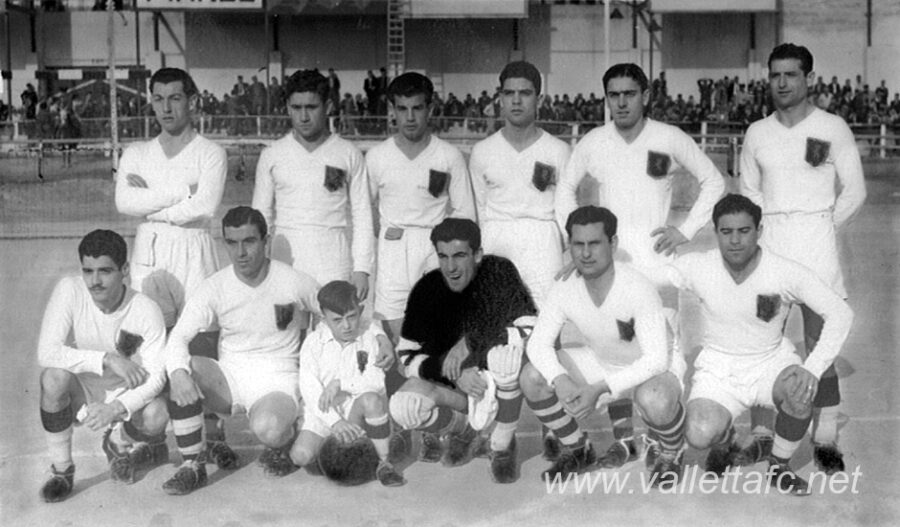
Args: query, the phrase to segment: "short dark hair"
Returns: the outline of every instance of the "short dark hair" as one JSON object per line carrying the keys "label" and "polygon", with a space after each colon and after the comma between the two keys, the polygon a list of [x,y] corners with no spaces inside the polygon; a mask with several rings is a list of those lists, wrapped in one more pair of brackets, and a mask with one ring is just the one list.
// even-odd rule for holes
{"label": "short dark hair", "polygon": [[285,83],[284,94],[285,100],[289,99],[293,93],[300,93],[311,92],[319,95],[323,104],[328,100],[329,88],[328,79],[317,70],[298,70],[289,77]]}
{"label": "short dark hair", "polygon": [[78,246],[79,261],[83,261],[85,256],[96,258],[103,256],[109,256],[120,270],[127,260],[127,245],[122,236],[111,230],[96,229],[83,237]]}
{"label": "short dark hair", "polygon": [[567,235],[571,238],[574,225],[587,225],[597,223],[602,223],[604,232],[610,241],[617,231],[617,217],[607,208],[590,205],[577,208],[568,216],[565,227]]}
{"label": "short dark hair", "polygon": [[633,63],[620,63],[610,67],[604,74],[603,81],[604,91],[606,91],[610,80],[614,78],[626,77],[634,79],[639,85],[642,92],[649,90],[649,82],[647,76],[640,66]]}
{"label": "short dark hair", "polygon": [[328,283],[320,289],[317,294],[317,298],[322,312],[326,310],[330,311],[339,315],[343,315],[360,306],[355,286],[347,281],[336,280]]}
{"label": "short dark hair", "polygon": [[438,242],[450,242],[456,240],[467,241],[472,251],[475,252],[481,249],[481,233],[477,224],[473,220],[462,218],[447,218],[433,228],[430,238],[432,243],[436,248]]}
{"label": "short dark hair", "polygon": [[506,65],[500,74],[499,78],[501,89],[506,79],[512,78],[523,78],[531,82],[535,88],[536,94],[540,95],[542,88],[542,82],[540,73],[536,66],[529,62],[525,61],[515,61]]}
{"label": "short dark hair", "polygon": [[154,84],[158,83],[163,84],[169,84],[175,82],[181,82],[185,95],[192,96],[198,94],[198,88],[190,75],[186,71],[179,68],[172,68],[166,67],[158,70],[151,76],[149,85],[152,92]]}
{"label": "short dark hair", "polygon": [[259,232],[261,238],[265,238],[268,232],[266,220],[260,211],[248,206],[237,206],[227,211],[222,221],[223,236],[225,227],[237,228],[248,224],[256,226]]}
{"label": "short dark hair", "polygon": [[762,215],[762,211],[760,207],[747,197],[739,194],[730,193],[723,197],[715,204],[712,217],[714,226],[718,228],[718,222],[721,216],[731,214],[736,214],[744,212],[750,215],[754,222],[755,227],[759,227]]}
{"label": "short dark hair", "polygon": [[434,95],[434,86],[431,80],[427,76],[414,72],[407,72],[393,79],[390,83],[387,90],[388,100],[393,104],[397,96],[406,97],[413,97],[420,94],[425,96],[427,105],[431,103]]}
{"label": "short dark hair", "polygon": [[799,60],[801,69],[807,76],[813,69],[813,57],[810,51],[804,46],[799,46],[792,43],[783,43],[773,49],[768,59],[767,66],[771,71],[772,62],[776,60],[795,59]]}

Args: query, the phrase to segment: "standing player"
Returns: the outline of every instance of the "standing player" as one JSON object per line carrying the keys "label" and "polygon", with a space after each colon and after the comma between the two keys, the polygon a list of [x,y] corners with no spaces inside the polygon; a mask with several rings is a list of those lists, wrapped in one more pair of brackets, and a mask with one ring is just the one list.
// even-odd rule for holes
{"label": "standing player", "polygon": [[164,315],[167,329],[173,327],[185,301],[202,281],[218,269],[214,243],[209,230],[210,223],[222,199],[227,169],[226,152],[222,147],[199,135],[192,124],[192,114],[199,101],[196,85],[185,71],[175,68],[161,68],[150,79],[154,115],[162,130],[155,139],[131,145],[125,151],[119,164],[115,195],[117,209],[121,213],[147,219],[138,227],[131,263],[131,285],[158,303]]}
{"label": "standing player", "polygon": [[[407,430],[416,429],[425,431],[422,460],[434,462],[441,459],[446,466],[456,466],[468,462],[477,433],[469,424],[465,413],[469,404],[489,398],[488,385],[496,386],[496,425],[490,437],[491,475],[496,483],[511,483],[517,479],[515,431],[520,414],[522,395],[518,382],[523,350],[523,339],[533,323],[534,304],[514,265],[508,259],[482,254],[480,229],[469,219],[447,218],[432,230],[431,239],[438,257],[439,268],[424,275],[410,293],[397,354],[403,358],[408,379],[390,399],[390,412],[395,421]],[[449,436],[447,449],[443,453],[441,444],[432,434]]]}
{"label": "standing player", "polygon": [[470,169],[480,223],[483,231],[485,252],[512,260],[539,307],[546,292],[562,264],[561,230],[554,214],[554,193],[569,156],[569,148],[565,143],[536,126],[537,109],[542,99],[541,93],[542,83],[540,73],[535,66],[527,62],[510,62],[500,73],[500,105],[505,124],[503,128],[475,145],[470,158]]}
{"label": "standing player", "polygon": [[[557,214],[563,219],[577,207],[576,196],[578,185],[586,174],[592,177],[599,183],[599,204],[613,212],[619,220],[617,260],[630,263],[645,274],[669,261],[678,246],[688,241],[707,223],[712,207],[724,190],[724,183],[721,175],[710,160],[689,136],[676,127],[655,121],[644,115],[651,96],[647,77],[641,68],[634,64],[617,64],[608,69],[602,78],[613,122],[590,131],[576,146],[559,186],[556,203]],[[599,461],[602,467],[617,467],[637,457],[633,436],[631,400],[613,402],[608,408],[616,441]],[[699,181],[700,192],[685,220],[677,227],[669,222],[674,172],[681,168],[685,169]],[[661,291],[665,307],[677,310],[677,292]]]}
{"label": "standing player", "polygon": [[[695,371],[687,413],[686,437],[692,446],[701,450],[711,446],[706,469],[720,476],[731,463],[736,450],[733,423],[745,410],[756,405],[777,409],[774,444],[766,455],[770,483],[781,491],[801,495],[809,494],[807,482],[791,471],[788,463],[808,428],[812,417],[812,404],[822,376],[837,355],[850,330],[853,312],[839,296],[808,269],[759,246],[761,209],[745,196],[729,194],[716,204],[712,217],[720,250],[684,255],[666,267],[668,278],[676,287],[691,291],[699,297],[705,326],[702,349],[695,362]],[[784,335],[785,322],[793,303],[803,303],[825,320],[820,342],[802,363],[791,342]]]}
{"label": "standing player", "polygon": [[463,157],[457,148],[431,134],[428,122],[433,106],[434,87],[431,81],[420,73],[409,72],[395,78],[388,87],[388,98],[399,129],[398,133],[371,149],[365,156],[372,199],[377,201],[380,221],[374,308],[376,315],[386,321],[391,339],[398,340],[407,298],[412,287],[425,272],[438,267],[437,258],[429,238],[431,230],[447,216],[476,219],[470,181]]}
{"label": "standing player", "polygon": [[81,239],[78,249],[83,278],[65,277],[56,286],[44,314],[38,346],[38,361],[42,370],[40,380],[41,391],[40,412],[52,463],[52,476],[41,489],[41,496],[47,503],[64,500],[73,490],[74,468],[71,450],[74,423],[76,419],[96,431],[109,427],[104,435],[103,448],[110,461],[110,473],[112,480],[133,483],[135,469],[147,464],[165,462],[169,456],[165,441],[165,428],[168,418],[164,400],[158,396],[165,384],[164,357],[165,326],[159,308],[152,300],[128,287],[125,282],[129,272],[126,242],[116,232],[96,229]]}
{"label": "standing player", "polygon": [[[681,354],[667,350],[666,319],[661,301],[653,285],[641,274],[628,266],[614,265],[613,256],[617,248],[617,218],[607,209],[589,205],[575,210],[567,219],[566,230],[570,240],[570,251],[578,273],[551,287],[526,349],[530,363],[524,366],[520,382],[528,404],[543,424],[552,430],[563,446],[561,454],[542,476],[548,480],[587,470],[594,464],[595,455],[587,435],[580,430],[576,420],[585,418],[608,401],[633,393],[647,425],[658,439],[660,452],[653,460],[651,483],[675,485],[682,472],[684,409],[680,401],[685,364]],[[554,350],[554,343],[568,321],[585,337],[587,347]]]}
{"label": "standing player", "polygon": [[[291,119],[292,131],[263,151],[258,161],[252,206],[261,211],[274,231],[272,256],[311,276],[320,284],[336,280],[348,280],[356,287],[361,299],[367,297],[369,276],[373,267],[373,234],[371,205],[363,154],[351,143],[329,132],[326,108],[328,97],[328,80],[317,71],[303,70],[294,73],[285,84],[287,110]],[[348,240],[348,222],[352,225],[352,236]]]}
{"label": "standing player", "polygon": [[[178,447],[184,462],[173,477],[162,486],[168,494],[186,494],[206,484],[203,409],[228,416],[238,408],[248,411],[250,431],[268,448],[259,458],[267,475],[282,476],[295,469],[288,456],[298,413],[297,385],[301,328],[299,314],[316,310],[316,284],[309,276],[298,273],[287,265],[266,257],[267,227],[261,212],[241,205],[228,211],[222,221],[224,239],[232,264],[204,281],[187,303],[184,313],[172,331],[166,349],[166,365],[170,386],[169,412]],[[221,328],[219,360],[189,355],[187,345],[194,336],[215,323]]]}
{"label": "standing player", "polygon": [[[748,128],[741,157],[741,192],[763,208],[765,231],[762,242],[770,250],[805,265],[842,297],[846,297],[837,251],[835,232],[849,221],[863,204],[866,194],[860,157],[852,132],[842,119],[818,109],[807,100],[809,86],[814,80],[812,55],[807,48],[788,43],[775,48],[769,58],[769,82],[775,112]],[[815,402],[814,459],[819,469],[829,474],[844,470],[842,455],[837,445],[837,419],[840,394],[837,375],[832,365],[821,377]],[[824,326],[822,317],[801,302],[806,353],[812,353]],[[749,462],[771,446],[771,441],[761,436]],[[840,194],[835,193],[836,180],[840,185]]]}
{"label": "standing player", "polygon": [[346,281],[334,281],[323,286],[317,296],[324,323],[305,339],[300,351],[299,388],[304,401],[304,418],[302,427],[290,453],[291,461],[300,466],[315,462],[326,439],[332,435],[345,445],[365,436],[371,440],[380,459],[374,474],[384,486],[402,486],[406,481],[389,460],[390,425],[384,371],[394,364],[393,347],[379,327],[371,323],[366,327],[361,326],[362,310],[355,288]]}

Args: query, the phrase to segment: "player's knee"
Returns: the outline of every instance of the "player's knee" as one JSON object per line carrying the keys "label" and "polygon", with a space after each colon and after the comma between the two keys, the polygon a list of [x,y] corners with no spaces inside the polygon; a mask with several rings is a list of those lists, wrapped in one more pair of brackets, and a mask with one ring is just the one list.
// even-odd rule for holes
{"label": "player's knee", "polygon": [[544,398],[550,390],[549,384],[540,372],[530,363],[523,366],[521,374],[519,376],[519,383],[525,397],[531,400],[535,400]]}
{"label": "player's knee", "polygon": [[364,414],[367,417],[371,417],[384,415],[386,409],[385,398],[381,395],[374,392],[367,392],[360,395],[358,399],[363,408]]}
{"label": "player's knee", "polygon": [[311,448],[300,441],[296,441],[290,451],[290,457],[293,463],[298,466],[305,466],[314,461],[316,455]]}
{"label": "player's knee", "polygon": [[724,428],[718,421],[705,414],[688,411],[685,424],[685,438],[692,447],[699,449],[703,449],[707,448],[721,435]]}
{"label": "player's knee", "polygon": [[250,419],[250,429],[260,442],[267,446],[274,447],[279,447],[284,445],[290,438],[293,434],[292,422],[293,421],[275,413],[265,412],[261,412]]}
{"label": "player's knee", "polygon": [[810,399],[804,400],[802,395],[798,397],[788,395],[781,401],[780,410],[792,417],[800,419],[804,419],[810,417],[812,413],[812,400]]}
{"label": "player's knee", "polygon": [[677,394],[661,380],[659,376],[653,378],[638,386],[634,393],[634,400],[645,417],[652,422],[658,423],[663,422],[667,422],[674,418],[677,411],[679,400]]}
{"label": "player's knee", "polygon": [[419,393],[407,391],[401,391],[394,394],[389,403],[391,417],[402,427],[409,430],[420,428],[426,424],[435,408],[435,401],[428,397]]}
{"label": "player's knee", "polygon": [[140,418],[135,424],[139,431],[148,435],[156,435],[164,432],[169,419],[169,415],[167,410],[165,401],[160,398],[155,398],[142,409],[140,413]]}
{"label": "player's knee", "polygon": [[58,368],[46,368],[41,372],[40,383],[43,396],[57,399],[65,396],[68,392],[72,377],[72,373],[66,370]]}

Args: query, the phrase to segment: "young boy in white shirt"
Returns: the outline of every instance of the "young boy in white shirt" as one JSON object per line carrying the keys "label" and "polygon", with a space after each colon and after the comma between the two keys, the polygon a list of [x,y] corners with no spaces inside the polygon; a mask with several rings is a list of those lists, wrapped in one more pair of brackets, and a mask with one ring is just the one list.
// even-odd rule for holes
{"label": "young boy in white shirt", "polygon": [[390,424],[383,372],[394,363],[393,348],[378,324],[361,325],[362,311],[355,286],[345,281],[332,281],[322,287],[317,296],[323,316],[324,324],[317,327],[303,343],[300,352],[299,388],[304,402],[304,420],[299,435],[290,452],[292,462],[302,467],[315,461],[326,439],[333,434],[343,444],[349,444],[364,436],[372,440],[380,460],[376,470],[376,477],[384,486],[401,486],[407,482],[389,461]]}

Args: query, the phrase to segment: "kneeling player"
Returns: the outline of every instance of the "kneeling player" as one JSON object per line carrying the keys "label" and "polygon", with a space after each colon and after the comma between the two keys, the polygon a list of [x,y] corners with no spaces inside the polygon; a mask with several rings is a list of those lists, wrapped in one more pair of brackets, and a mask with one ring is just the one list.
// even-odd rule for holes
{"label": "kneeling player", "polygon": [[[405,359],[406,382],[390,398],[390,414],[402,428],[423,430],[423,448],[420,459],[433,462],[441,459],[446,466],[462,465],[470,459],[477,433],[469,424],[466,414],[470,401],[483,401],[490,382],[485,375],[490,375],[496,390],[496,425],[490,436],[491,475],[496,483],[510,483],[517,479],[515,430],[520,415],[522,394],[517,382],[523,353],[522,332],[530,332],[536,308],[514,265],[507,259],[482,253],[480,229],[469,219],[446,218],[432,230],[431,239],[438,256],[439,268],[424,275],[415,285],[409,297],[397,353]],[[444,435],[450,438],[445,452],[439,438]]]}
{"label": "kneeling player", "polygon": [[[581,432],[576,419],[583,419],[608,402],[633,393],[633,397],[649,428],[659,442],[659,452],[653,461],[651,482],[674,484],[682,473],[684,408],[680,402],[685,365],[681,354],[668,350],[666,320],[660,298],[653,285],[644,276],[628,266],[614,264],[613,257],[617,244],[615,215],[605,208],[586,206],[571,212],[566,225],[572,258],[578,272],[550,289],[527,348],[530,363],[523,368],[520,383],[529,405],[543,424],[552,430],[564,447],[552,466],[541,475],[548,479],[589,470],[596,462],[596,455],[586,433]],[[554,343],[566,322],[572,323],[585,338],[587,347],[555,350]]]}
{"label": "kneeling player", "polygon": [[[186,494],[206,483],[203,407],[212,412],[229,416],[236,407],[248,411],[250,431],[268,448],[259,458],[267,476],[284,476],[295,469],[288,456],[298,412],[297,382],[301,331],[300,312],[315,312],[317,285],[313,279],[294,270],[288,265],[265,257],[269,238],[265,221],[260,211],[242,206],[228,211],[222,221],[224,241],[232,264],[205,280],[188,302],[169,339],[166,358],[170,384],[169,408],[178,447],[185,462],[163,488],[169,494]],[[215,323],[221,328],[219,360],[188,355],[188,342]]]}
{"label": "kneeling player", "polygon": [[375,323],[362,330],[361,325],[362,308],[359,303],[356,288],[348,282],[334,281],[324,286],[318,293],[318,300],[325,324],[317,327],[304,342],[300,352],[300,390],[304,403],[304,421],[290,454],[293,463],[302,466],[314,462],[325,440],[332,434],[345,445],[365,436],[372,440],[380,460],[375,472],[378,479],[385,486],[401,486],[406,482],[388,460],[389,454],[390,424],[384,378],[384,370],[390,368],[394,361],[393,349],[387,337]]}
{"label": "kneeling player", "polygon": [[[734,442],[733,421],[753,405],[776,408],[775,437],[770,456],[768,476],[771,484],[782,491],[800,495],[808,494],[808,483],[791,471],[788,463],[809,426],[819,378],[833,362],[849,332],[853,315],[848,305],[831,289],[808,269],[759,246],[761,209],[746,197],[730,193],[716,204],[712,215],[720,250],[685,255],[666,267],[669,280],[677,287],[694,292],[700,299],[706,328],[702,350],[696,360],[686,428],[687,441],[697,449],[711,448],[707,461],[707,470],[720,475],[731,464],[738,449]],[[791,342],[784,337],[784,328],[791,304],[803,303],[822,316],[825,322],[819,344],[802,364]]]}
{"label": "kneeling player", "polygon": [[40,379],[41,393],[40,412],[49,447],[52,477],[41,489],[42,498],[49,503],[64,500],[73,490],[74,468],[71,450],[76,408],[82,408],[76,418],[96,432],[107,427],[102,446],[110,461],[110,476],[115,481],[133,483],[135,469],[145,465],[166,461],[165,428],[168,418],[164,400],[158,396],[165,383],[163,355],[165,336],[163,317],[157,305],[147,297],[127,287],[123,281],[128,275],[127,246],[120,234],[107,230],[95,230],[84,237],[78,246],[83,278],[65,277],[56,286],[44,314],[38,348],[38,359],[42,370]]}

